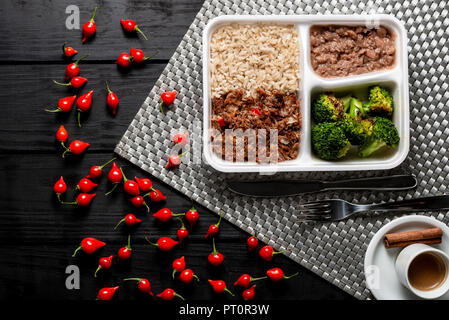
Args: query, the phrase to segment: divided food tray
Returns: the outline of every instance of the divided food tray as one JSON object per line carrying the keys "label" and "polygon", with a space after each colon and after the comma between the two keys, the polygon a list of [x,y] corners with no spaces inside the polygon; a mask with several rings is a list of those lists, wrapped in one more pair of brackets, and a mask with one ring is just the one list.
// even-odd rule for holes
{"label": "divided food tray", "polygon": [[[409,101],[408,78],[407,34],[401,22],[394,17],[388,15],[378,14],[376,15],[298,15],[276,16],[222,16],[212,19],[204,30],[203,39],[203,153],[205,161],[215,169],[224,172],[254,172],[267,173],[291,171],[327,171],[380,170],[394,168],[404,161],[409,151]],[[212,34],[219,27],[231,23],[248,24],[259,23],[282,24],[295,25],[299,32],[299,86],[298,90],[302,117],[302,125],[300,147],[297,159],[271,164],[261,164],[254,162],[235,162],[223,160],[212,152],[210,137],[211,121],[211,99],[209,57],[209,44]],[[368,158],[358,158],[354,149],[347,156],[337,161],[327,161],[320,159],[312,153],[311,138],[311,104],[314,96],[319,93],[327,91],[338,93],[345,93],[361,91],[366,92],[369,86],[378,84],[390,90],[394,100],[395,106],[392,120],[397,127],[401,140],[398,147],[394,149],[386,149]],[[396,58],[394,68],[362,74],[336,78],[322,78],[312,68],[310,61],[310,27],[317,25],[361,25],[365,26],[374,24],[387,27],[395,34]]]}

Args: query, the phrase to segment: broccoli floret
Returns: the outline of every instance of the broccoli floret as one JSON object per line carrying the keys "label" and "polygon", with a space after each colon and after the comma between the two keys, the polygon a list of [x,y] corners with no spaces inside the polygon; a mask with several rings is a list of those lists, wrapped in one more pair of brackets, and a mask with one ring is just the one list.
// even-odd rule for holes
{"label": "broccoli floret", "polygon": [[339,99],[342,101],[342,102],[344,106],[344,111],[345,113],[348,112],[350,106],[350,102],[353,97],[350,95],[346,95],[348,96],[345,96]]}
{"label": "broccoli floret", "polygon": [[379,117],[372,118],[373,123],[372,133],[366,140],[364,144],[360,147],[359,152],[360,157],[367,157],[376,151],[385,146],[392,148],[397,147],[399,143],[400,139],[398,132],[394,124],[391,120],[385,118]]}
{"label": "broccoli floret", "polygon": [[314,119],[317,123],[328,122],[336,122],[342,120],[344,115],[344,106],[342,101],[331,94],[324,93],[319,95],[315,100],[312,106],[312,114]]}
{"label": "broccoli floret", "polygon": [[349,141],[346,137],[339,123],[333,122],[331,123],[321,123],[317,125],[312,128],[312,143],[313,149],[319,158],[326,160],[336,160],[344,156],[345,156],[351,145]]}
{"label": "broccoli floret", "polygon": [[356,98],[352,98],[349,103],[349,109],[347,114],[350,118],[355,119],[361,119],[365,117],[367,115],[366,114],[365,110],[361,101]]}
{"label": "broccoli floret", "polygon": [[372,115],[376,115],[386,117],[391,117],[393,113],[394,108],[394,104],[393,99],[390,93],[385,89],[379,86],[375,86],[370,89],[369,94],[369,102],[363,106],[366,112]]}
{"label": "broccoli floret", "polygon": [[368,137],[372,134],[373,128],[373,122],[369,119],[354,119],[350,117],[347,117],[342,121],[341,126],[346,136],[352,145],[360,145],[364,144]]}

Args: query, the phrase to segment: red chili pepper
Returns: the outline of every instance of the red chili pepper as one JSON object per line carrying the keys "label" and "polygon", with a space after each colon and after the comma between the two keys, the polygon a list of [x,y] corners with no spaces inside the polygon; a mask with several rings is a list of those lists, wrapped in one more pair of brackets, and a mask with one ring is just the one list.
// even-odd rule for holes
{"label": "red chili pepper", "polygon": [[299,274],[299,272],[296,273],[289,276],[285,276],[283,270],[279,268],[274,268],[267,270],[266,275],[274,282],[278,282],[284,279],[289,279]]}
{"label": "red chili pepper", "polygon": [[61,83],[54,80],[52,81],[56,84],[63,86],[71,86],[74,88],[79,88],[83,86],[88,80],[89,79],[80,76],[76,76],[70,79],[69,83]]}
{"label": "red chili pepper", "polygon": [[242,288],[246,288],[250,287],[251,283],[251,282],[260,280],[268,278],[266,276],[257,278],[253,278],[248,274],[244,274],[240,276],[234,284],[234,286],[241,286]]}
{"label": "red chili pepper", "polygon": [[185,146],[187,144],[188,138],[188,133],[175,133],[172,140],[174,144],[179,144],[181,146]]}
{"label": "red chili pepper", "polygon": [[87,254],[92,254],[96,252],[99,249],[106,245],[106,243],[91,237],[87,237],[83,239],[82,240],[80,246],[75,250],[72,256],[73,257],[75,257],[77,253],[81,250]]}
{"label": "red chili pepper", "polygon": [[66,68],[65,80],[68,80],[80,74],[80,69],[78,65],[80,61],[84,59],[90,55],[85,55],[74,62],[69,64]]}
{"label": "red chili pepper", "polygon": [[77,113],[78,126],[81,127],[81,112],[85,112],[87,111],[91,108],[92,102],[92,96],[94,92],[93,90],[92,90],[87,93],[80,96],[76,101],[76,103],[78,114]]}
{"label": "red chili pepper", "polygon": [[157,297],[161,298],[164,300],[171,300],[175,298],[173,297],[177,297],[183,300],[185,300],[182,296],[177,293],[172,289],[170,288],[168,288],[164,290],[164,291],[157,295]]}
{"label": "red chili pepper", "polygon": [[163,92],[161,95],[161,99],[162,101],[160,105],[160,110],[162,114],[164,114],[163,110],[163,106],[165,106],[167,107],[174,103],[174,101],[178,92],[176,91],[169,91],[167,92]]}
{"label": "red chili pepper", "polygon": [[132,58],[133,62],[140,63],[141,63],[150,59],[155,56],[158,52],[159,51],[157,51],[150,56],[147,57],[145,56],[143,51],[138,49],[131,48],[130,51]]}
{"label": "red chili pepper", "polygon": [[194,277],[199,283],[199,279],[197,275],[190,269],[186,269],[182,271],[178,277],[180,281],[181,281],[184,283],[191,283],[193,280]]}
{"label": "red chili pepper", "polygon": [[70,96],[59,99],[57,109],[51,109],[53,110],[47,109],[44,110],[47,112],[55,113],[58,112],[69,112],[71,109],[75,101],[76,97],[76,95],[72,96]]}
{"label": "red chili pepper", "polygon": [[116,94],[110,90],[108,83],[107,81],[106,83],[106,87],[108,92],[107,97],[107,105],[111,111],[114,116],[116,114],[119,102],[119,100]]}
{"label": "red chili pepper", "polygon": [[233,296],[235,295],[228,289],[227,290],[226,283],[222,280],[211,280],[209,279],[208,281],[211,285],[213,289],[216,293],[222,293],[226,291],[227,292]]}
{"label": "red chili pepper", "polygon": [[192,204],[192,208],[188,211],[186,212],[185,217],[188,222],[189,222],[190,226],[191,226],[195,225],[199,218],[199,214],[195,207]]}
{"label": "red chili pepper", "polygon": [[256,237],[252,236],[248,238],[247,241],[248,250],[251,251],[257,248],[258,244],[258,239]]}
{"label": "red chili pepper", "polygon": [[140,192],[139,187],[136,181],[127,179],[122,169],[120,169],[122,173],[124,181],[124,190],[126,193],[130,195],[135,196],[139,195]]}
{"label": "red chili pepper", "polygon": [[97,296],[97,300],[112,300],[113,296],[114,298],[115,293],[119,288],[119,286],[115,286],[117,287],[107,287],[100,289]]}
{"label": "red chili pepper", "polygon": [[96,24],[94,20],[97,11],[97,7],[96,6],[92,17],[89,21],[84,24],[82,29],[83,37],[82,42],[84,43],[88,37],[89,38],[92,37],[96,32]]}
{"label": "red chili pepper", "polygon": [[67,190],[67,186],[62,176],[60,178],[55,184],[53,188],[54,191],[57,197],[59,202],[63,202],[61,200],[61,195],[64,194]]}
{"label": "red chili pepper", "polygon": [[216,267],[222,264],[224,260],[224,256],[216,250],[215,241],[214,237],[213,239],[213,250],[208,256],[208,260],[210,264]]}
{"label": "red chili pepper", "polygon": [[97,273],[102,269],[108,270],[112,265],[112,261],[113,257],[112,255],[108,257],[103,257],[99,259],[99,265],[94,274],[94,277],[97,277]]}
{"label": "red chili pepper", "polygon": [[174,154],[169,156],[168,163],[165,168],[168,169],[170,168],[179,166],[181,162],[181,157],[185,155],[189,150],[188,150],[183,153],[178,155],[179,154]]}
{"label": "red chili pepper", "polygon": [[136,181],[139,187],[142,192],[149,192],[151,189],[152,191],[152,183],[150,179],[146,178],[139,178],[135,177],[135,181]]}
{"label": "red chili pepper", "polygon": [[170,209],[166,208],[162,208],[154,214],[153,215],[155,218],[162,222],[166,222],[170,220],[172,217],[181,216],[185,214],[173,214],[173,213]]}
{"label": "red chili pepper", "polygon": [[75,201],[71,202],[61,202],[62,204],[71,205],[88,206],[92,201],[96,194],[79,193],[77,196]]}
{"label": "red chili pepper", "polygon": [[67,42],[64,42],[62,47],[63,53],[66,57],[72,57],[72,56],[77,54],[78,52],[78,51],[71,47],[66,47]]}
{"label": "red chili pepper", "polygon": [[160,190],[156,189],[152,189],[152,191],[151,191],[143,196],[143,197],[148,196],[150,197],[151,201],[155,202],[159,202],[167,199],[162,193]]}
{"label": "red chili pepper", "polygon": [[138,281],[138,283],[137,287],[139,291],[150,294],[152,296],[153,296],[153,292],[151,290],[151,285],[149,280],[144,278],[126,278],[128,279],[124,279],[124,281]]}
{"label": "red chili pepper", "polygon": [[57,142],[58,140],[65,149],[65,143],[68,139],[68,133],[64,126],[61,125],[56,133],[56,136]]}
{"label": "red chili pepper", "polygon": [[251,108],[251,113],[255,116],[260,116],[261,114],[261,110],[258,108]]}
{"label": "red chili pepper", "polygon": [[132,58],[128,53],[121,53],[117,59],[115,63],[119,65],[120,67],[127,68],[131,66]]}
{"label": "red chili pepper", "polygon": [[139,219],[134,216],[136,215],[131,214],[127,214],[124,218],[120,220],[114,228],[115,231],[119,225],[124,222],[129,227],[131,227],[139,223],[141,223],[142,220]]}
{"label": "red chili pepper", "polygon": [[84,193],[88,193],[92,191],[94,188],[98,186],[99,185],[86,178],[82,178],[76,186],[75,190],[79,190]]}
{"label": "red chili pepper", "polygon": [[221,127],[225,127],[226,125],[226,123],[223,117],[222,117],[217,120],[217,121],[220,126]]}
{"label": "red chili pepper", "polygon": [[70,143],[68,149],[67,147],[62,156],[63,159],[67,153],[71,153],[75,155],[79,155],[83,153],[90,145],[90,144],[79,140],[75,140]]}
{"label": "red chili pepper", "polygon": [[181,222],[181,229],[180,227],[177,231],[177,235],[180,243],[181,243],[188,237],[189,233],[187,229],[186,229],[184,224],[181,218],[178,217],[177,219]]}
{"label": "red chili pepper", "polygon": [[242,294],[242,298],[245,300],[253,300],[255,296],[255,289],[256,285],[253,285],[252,287],[248,289],[243,291]]}
{"label": "red chili pepper", "polygon": [[221,222],[222,216],[222,212],[220,209],[220,215],[219,220],[216,224],[212,225],[209,226],[207,234],[206,233],[205,238],[207,238],[216,234],[219,232],[219,226]]}
{"label": "red chili pepper", "polygon": [[263,260],[267,261],[271,261],[272,260],[274,255],[282,253],[288,250],[286,250],[278,252],[274,251],[274,250],[271,246],[267,245],[260,249],[259,254]]}
{"label": "red chili pepper", "polygon": [[130,199],[129,199],[133,205],[137,208],[139,208],[143,206],[145,206],[148,212],[149,213],[150,213],[150,209],[148,205],[146,203],[143,197],[139,195],[140,196],[136,196]]}
{"label": "red chili pepper", "polygon": [[121,19],[120,22],[125,31],[130,32],[138,31],[144,38],[146,40],[148,40],[146,36],[138,27],[138,26],[134,20],[125,20]]}
{"label": "red chili pepper", "polygon": [[89,171],[89,176],[88,174],[87,178],[97,178],[101,176],[103,171],[103,168],[111,162],[115,160],[117,158],[114,158],[99,166],[96,165],[91,167]]}
{"label": "red chili pepper", "polygon": [[122,174],[121,168],[120,170],[115,162],[113,162],[112,166],[108,174],[108,179],[113,185],[112,189],[105,194],[106,195],[108,195],[113,192],[121,181],[123,177],[123,172]]}
{"label": "red chili pepper", "polygon": [[172,274],[173,280],[176,273],[176,272],[180,272],[184,270],[186,266],[185,259],[185,257],[183,256],[179,258],[174,260],[172,264],[173,270]]}
{"label": "red chili pepper", "polygon": [[118,260],[126,260],[130,258],[131,258],[132,253],[132,249],[130,243],[130,235],[128,235],[128,241],[126,246],[119,249],[118,254]]}
{"label": "red chili pepper", "polygon": [[170,250],[179,243],[179,242],[168,237],[160,237],[157,241],[157,243],[151,243],[147,237],[145,237],[148,243],[159,248],[162,251],[168,251]]}

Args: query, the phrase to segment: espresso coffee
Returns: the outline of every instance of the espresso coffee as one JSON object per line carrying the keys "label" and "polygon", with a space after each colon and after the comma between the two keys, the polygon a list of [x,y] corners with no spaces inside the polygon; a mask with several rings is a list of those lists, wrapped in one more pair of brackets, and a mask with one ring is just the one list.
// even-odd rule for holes
{"label": "espresso coffee", "polygon": [[447,271],[446,266],[442,258],[435,254],[431,253],[422,253],[415,258],[411,263],[408,270],[408,278],[411,285],[415,288],[422,291],[428,291],[433,290],[439,287],[445,280],[447,276]]}

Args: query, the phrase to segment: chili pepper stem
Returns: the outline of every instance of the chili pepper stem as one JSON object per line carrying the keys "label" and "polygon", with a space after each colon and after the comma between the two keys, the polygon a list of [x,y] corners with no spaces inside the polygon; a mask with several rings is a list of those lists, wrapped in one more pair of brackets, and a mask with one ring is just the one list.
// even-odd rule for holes
{"label": "chili pepper stem", "polygon": [[101,266],[98,266],[94,274],[95,279],[97,276],[98,271],[102,270],[101,269]]}
{"label": "chili pepper stem", "polygon": [[56,195],[59,202],[62,203],[61,196],[60,192],[59,194],[58,192]]}
{"label": "chili pepper stem", "polygon": [[144,38],[145,40],[149,40],[148,39],[141,29],[136,26],[135,29],[135,30],[141,34]]}
{"label": "chili pepper stem", "polygon": [[130,241],[131,237],[131,235],[128,235],[128,239],[127,246],[128,249],[131,249]]}
{"label": "chili pepper stem", "polygon": [[217,252],[215,244],[215,238],[213,238],[213,252],[212,252],[214,255],[218,253]]}
{"label": "chili pepper stem", "polygon": [[158,247],[158,244],[156,243],[151,242],[148,238],[148,237],[145,236],[145,240],[150,244],[154,246]]}
{"label": "chili pepper stem", "polygon": [[161,102],[160,105],[160,111],[162,114],[163,115],[164,115],[163,106],[164,106],[164,102]]}
{"label": "chili pepper stem", "polygon": [[124,182],[128,181],[128,180],[121,167],[120,170],[123,176]]}
{"label": "chili pepper stem", "polygon": [[156,51],[156,52],[151,55],[151,56],[146,57],[145,56],[143,60],[146,61],[150,59],[156,55],[157,55],[159,51]]}
{"label": "chili pepper stem", "polygon": [[97,7],[95,7],[93,15],[91,19],[89,20],[92,21],[93,21],[95,17],[97,11]]}
{"label": "chili pepper stem", "polygon": [[66,205],[76,205],[79,204],[75,201],[71,202],[66,202],[62,201],[59,203]]}
{"label": "chili pepper stem", "polygon": [[54,113],[61,112],[61,110],[59,109],[45,109],[46,112]]}
{"label": "chili pepper stem", "polygon": [[73,64],[78,65],[80,61],[89,56],[89,54],[88,54],[84,56],[75,61]]}
{"label": "chili pepper stem", "polygon": [[78,124],[78,125],[81,129],[81,112],[78,110],[77,118]]}
{"label": "chili pepper stem", "polygon": [[150,192],[147,193],[142,196],[143,198],[149,196],[152,191],[156,192],[156,191],[152,186],[150,189]]}
{"label": "chili pepper stem", "polygon": [[80,251],[82,248],[81,244],[74,252],[72,256],[73,257],[75,257],[79,250]]}
{"label": "chili pepper stem", "polygon": [[174,269],[172,273],[172,277],[174,280],[175,276],[175,275],[177,271]]}
{"label": "chili pepper stem", "polygon": [[115,183],[110,191],[109,191],[104,195],[107,196],[113,192],[117,187],[119,183]]}
{"label": "chili pepper stem", "polygon": [[117,159],[116,158],[112,158],[112,159],[100,166],[98,166],[102,169],[107,165],[113,161]]}
{"label": "chili pepper stem", "polygon": [[120,220],[116,225],[113,230],[116,230],[119,225],[123,222],[126,221],[126,218],[124,218]]}
{"label": "chili pepper stem", "polygon": [[106,85],[106,86],[108,93],[112,93],[112,91],[110,89],[107,81],[105,81]]}
{"label": "chili pepper stem", "polygon": [[200,280],[197,275],[193,274],[193,277],[197,280],[195,281],[200,282]]}
{"label": "chili pepper stem", "polygon": [[220,211],[219,222],[218,220],[217,224],[214,225],[218,227],[219,227],[220,224],[222,219],[222,212],[220,208],[219,213]]}
{"label": "chili pepper stem", "polygon": [[182,296],[176,293],[174,293],[174,296],[179,298],[183,300],[185,300]]}
{"label": "chili pepper stem", "polygon": [[284,279],[289,279],[298,275],[300,273],[298,272],[289,276],[284,276]]}
{"label": "chili pepper stem", "polygon": [[251,277],[250,279],[251,283],[253,281],[263,280],[261,279],[266,279],[267,277],[268,276],[264,276],[262,277],[255,278]]}
{"label": "chili pepper stem", "polygon": [[139,282],[143,279],[141,278],[125,278],[127,279],[123,279],[123,281],[139,281]]}
{"label": "chili pepper stem", "polygon": [[61,83],[54,80],[53,81],[54,83],[59,85],[66,86],[70,86],[70,83]]}
{"label": "chili pepper stem", "polygon": [[226,287],[224,291],[228,292],[231,296],[236,296],[228,289]]}
{"label": "chili pepper stem", "polygon": [[280,251],[276,251],[272,253],[274,255],[282,253],[289,251],[289,249],[285,249],[287,250]]}
{"label": "chili pepper stem", "polygon": [[146,207],[148,214],[151,214],[149,206],[144,202],[144,204],[142,204]]}
{"label": "chili pepper stem", "polygon": [[65,45],[67,44],[67,41],[65,41],[62,46],[62,50],[64,53],[65,49]]}

